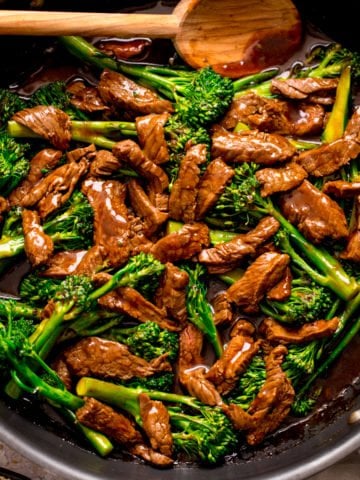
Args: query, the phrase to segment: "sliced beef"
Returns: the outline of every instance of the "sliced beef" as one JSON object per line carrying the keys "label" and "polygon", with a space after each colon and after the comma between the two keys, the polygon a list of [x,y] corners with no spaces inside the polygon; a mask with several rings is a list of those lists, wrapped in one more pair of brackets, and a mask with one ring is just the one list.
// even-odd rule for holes
{"label": "sliced beef", "polygon": [[171,190],[169,200],[169,214],[172,219],[188,223],[195,220],[196,201],[201,172],[200,167],[207,162],[207,147],[204,143],[188,147],[186,153],[181,160],[178,175]]}
{"label": "sliced beef", "polygon": [[209,235],[209,229],[204,223],[193,223],[191,224],[185,224],[179,231],[166,235],[155,243],[150,252],[159,260],[163,263],[169,262],[173,263],[182,260],[190,259],[201,252],[202,249],[208,246],[210,242]]}
{"label": "sliced beef", "polygon": [[165,406],[161,401],[151,400],[147,394],[141,393],[139,396],[140,416],[142,421],[142,426],[150,442],[151,447],[155,450],[170,458],[173,452],[173,443],[170,424],[170,416]]}
{"label": "sliced beef", "polygon": [[261,186],[261,196],[266,197],[281,192],[285,192],[299,186],[308,175],[305,169],[300,165],[294,162],[291,162],[283,167],[275,168],[265,168],[257,171],[255,175]]}
{"label": "sliced beef", "polygon": [[143,220],[145,228],[144,233],[150,237],[167,221],[169,215],[168,214],[157,209],[152,203],[138,180],[133,179],[128,182],[128,189],[131,205],[137,215]]}
{"label": "sliced beef", "polygon": [[288,255],[275,252],[268,252],[259,256],[246,270],[243,276],[232,285],[227,290],[229,300],[239,306],[245,313],[256,313],[258,310],[258,305],[265,295],[270,290],[282,279],[290,260]]}
{"label": "sliced beef", "polygon": [[97,88],[92,86],[88,86],[82,81],[76,80],[78,81],[73,82],[67,86],[67,90],[71,95],[70,101],[72,105],[80,110],[88,113],[101,112],[106,112],[110,110],[110,109],[103,101],[101,97]]}
{"label": "sliced beef", "polygon": [[66,156],[68,163],[76,162],[77,163],[84,159],[88,161],[88,163],[91,163],[95,157],[96,153],[96,148],[94,144],[91,144],[84,147],[80,147],[67,152],[66,151]]}
{"label": "sliced beef", "polygon": [[271,318],[267,318],[263,320],[259,328],[259,332],[270,342],[286,344],[291,343],[298,344],[330,336],[336,331],[339,324],[339,318],[335,317],[330,320],[318,320],[304,324],[299,327],[290,327],[283,325]]}
{"label": "sliced beef", "polygon": [[133,355],[125,345],[114,341],[107,340],[97,337],[88,337],[80,340],[76,343],[63,351],[63,357],[71,372],[75,377],[92,376],[108,379],[117,379],[128,380],[134,377],[147,377],[159,372],[168,372],[172,371],[171,365],[166,359],[166,355],[162,355],[149,362],[140,357]]}
{"label": "sliced beef", "polygon": [[80,179],[84,176],[88,169],[88,163],[84,158],[78,163],[72,162],[61,166],[52,171],[45,177],[38,182],[22,199],[22,206],[26,208],[36,206],[41,218],[45,218],[59,208],[70,198]]}
{"label": "sliced beef", "polygon": [[98,47],[104,54],[115,58],[124,60],[129,59],[133,57],[137,57],[142,54],[151,46],[151,40],[143,38],[136,38],[132,39],[128,39],[119,41],[119,38],[114,41],[110,40],[101,41]]}
{"label": "sliced beef", "polygon": [[343,259],[352,261],[356,262],[360,262],[360,195],[358,195],[354,201],[355,205],[355,212],[351,227],[350,235],[349,235],[345,249],[340,253],[340,257]]}
{"label": "sliced beef", "polygon": [[141,252],[149,253],[153,245],[152,241],[148,239],[146,229],[143,221],[138,217],[129,214],[129,228],[130,232],[129,239],[129,247],[131,256],[136,255]]}
{"label": "sliced beef", "polygon": [[292,275],[291,270],[288,266],[285,271],[284,275],[281,279],[272,289],[267,292],[266,297],[269,300],[284,301],[288,299],[291,293],[292,283]]}
{"label": "sliced beef", "polygon": [[136,118],[135,120],[139,143],[146,157],[156,164],[161,164],[166,163],[169,159],[169,152],[165,135],[165,131],[164,127],[168,120],[170,115],[166,112],[161,114],[151,114]]}
{"label": "sliced beef", "polygon": [[57,374],[67,390],[71,391],[73,387],[73,382],[71,373],[62,355],[60,354],[54,361],[51,366],[51,367]]}
{"label": "sliced beef", "polygon": [[319,190],[308,180],[304,180],[300,186],[287,193],[279,195],[279,205],[283,215],[303,233],[305,237],[317,244],[321,243],[326,238],[331,238],[335,240],[339,240],[347,237],[349,232],[345,215],[341,207],[335,201]]}
{"label": "sliced beef", "polygon": [[271,93],[280,94],[285,97],[295,100],[303,100],[314,101],[317,103],[323,103],[327,105],[333,103],[338,83],[338,78],[313,78],[310,77],[306,78],[295,78],[279,79],[275,78],[271,80]]}
{"label": "sliced beef", "polygon": [[235,132],[230,132],[220,126],[215,126],[212,138],[212,144],[211,153],[213,158],[220,157],[226,162],[233,163],[237,163],[252,162],[263,165],[271,165],[289,160],[295,155],[296,150],[286,138],[280,135],[267,133],[254,130]]}
{"label": "sliced beef", "polygon": [[271,99],[262,97],[252,92],[239,97],[233,100],[229,110],[221,122],[221,124],[225,129],[233,130],[239,121],[246,124],[251,128],[265,132],[286,135],[302,136],[320,134],[323,128],[325,117],[325,109],[320,105],[311,104],[303,102],[291,102],[278,99]]}
{"label": "sliced beef", "polygon": [[16,113],[11,119],[28,128],[38,135],[46,139],[56,148],[61,150],[65,150],[69,147],[71,139],[71,122],[69,116],[61,110],[52,106],[36,106],[31,108],[27,108]]}
{"label": "sliced beef", "polygon": [[33,186],[42,179],[47,171],[51,170],[57,166],[62,156],[62,151],[48,148],[39,151],[30,161],[30,168],[27,177],[10,193],[9,198],[11,205],[22,205],[22,200],[30,191]]}
{"label": "sliced beef", "polygon": [[79,275],[85,275],[90,277],[96,274],[100,270],[106,266],[107,254],[106,250],[100,245],[94,245],[82,256],[80,260],[77,264],[75,269],[74,274]]}
{"label": "sliced beef", "polygon": [[173,108],[170,101],[162,99],[153,91],[140,85],[119,73],[106,69],[102,72],[98,86],[98,90],[102,99],[107,105],[111,106],[115,105],[120,111],[132,112],[133,116],[140,115],[145,115],[151,113],[173,112]]}
{"label": "sliced beef", "polygon": [[212,302],[212,306],[214,311],[214,322],[216,326],[230,324],[233,318],[233,313],[229,299],[226,291],[220,291],[215,297]]}
{"label": "sliced beef", "polygon": [[330,196],[333,196],[337,198],[352,198],[356,196],[360,195],[360,182],[350,182],[342,180],[334,180],[332,181],[328,181],[323,185],[322,192]]}
{"label": "sliced beef", "polygon": [[216,158],[209,163],[204,173],[201,177],[198,187],[196,202],[195,219],[201,220],[204,216],[216,203],[224,191],[226,186],[234,176],[235,171],[219,158]]}
{"label": "sliced beef", "polygon": [[64,278],[67,276],[75,273],[78,266],[88,251],[84,250],[69,250],[67,251],[60,251],[51,256],[51,257],[46,263],[46,268],[41,271],[41,275],[45,277],[54,278]]}
{"label": "sliced beef", "polygon": [[121,163],[110,151],[106,150],[100,150],[96,152],[96,153],[92,162],[90,166],[90,175],[96,177],[108,177],[112,175],[118,171],[121,167]]}
{"label": "sliced beef", "polygon": [[54,245],[52,239],[44,231],[41,225],[39,216],[37,212],[32,210],[22,209],[22,224],[24,236],[24,244],[25,252],[32,266],[35,267],[42,265],[48,261],[52,254],[54,249]]}
{"label": "sliced beef", "polygon": [[156,451],[155,451],[144,443],[142,444],[138,444],[134,446],[129,449],[130,453],[141,458],[152,465],[158,468],[167,468],[171,467],[174,463],[172,459]]}
{"label": "sliced beef", "polygon": [[278,230],[280,226],[277,220],[273,217],[268,216],[262,219],[254,229],[245,234],[240,234],[230,241],[218,244],[211,248],[202,250],[198,258],[200,262],[207,266],[209,273],[224,273],[231,270],[240,264],[246,258],[254,254],[259,246],[271,238]]}
{"label": "sliced beef", "polygon": [[168,317],[175,320],[181,326],[185,326],[187,319],[186,294],[186,288],[189,281],[188,273],[169,262],[166,265],[165,271],[160,281],[160,284],[155,294],[155,303],[160,309],[165,308]]}
{"label": "sliced beef", "polygon": [[255,332],[255,328],[245,321],[240,321],[246,324],[242,332],[238,329],[238,335],[232,337],[228,343],[221,358],[215,362],[206,374],[206,378],[212,382],[216,387],[220,394],[225,395],[229,393],[237,385],[240,375],[245,371],[252,359],[260,349],[261,341],[255,341],[253,336]]}
{"label": "sliced beef", "polygon": [[101,297],[98,301],[99,304],[106,309],[128,315],[142,322],[152,321],[158,324],[162,328],[177,332],[180,328],[177,322],[174,321],[167,318],[167,313],[165,308],[160,308],[155,305],[146,299],[136,290],[130,287],[121,287]]}
{"label": "sliced beef", "polygon": [[128,211],[125,204],[126,194],[126,186],[115,180],[102,180],[88,179],[82,183],[82,191],[86,196],[94,212],[94,244],[101,247],[103,256],[107,259],[109,264],[115,268],[120,266],[125,263],[130,255],[128,241],[129,236]]}

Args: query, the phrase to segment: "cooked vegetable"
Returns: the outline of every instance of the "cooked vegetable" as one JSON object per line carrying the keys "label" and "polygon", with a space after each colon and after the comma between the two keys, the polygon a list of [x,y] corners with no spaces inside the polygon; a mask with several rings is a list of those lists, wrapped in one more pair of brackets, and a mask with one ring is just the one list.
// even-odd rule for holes
{"label": "cooked vegetable", "polygon": [[30,164],[28,159],[29,149],[29,145],[24,143],[19,143],[14,139],[3,133],[0,136],[0,195],[7,196],[20,182],[28,173]]}

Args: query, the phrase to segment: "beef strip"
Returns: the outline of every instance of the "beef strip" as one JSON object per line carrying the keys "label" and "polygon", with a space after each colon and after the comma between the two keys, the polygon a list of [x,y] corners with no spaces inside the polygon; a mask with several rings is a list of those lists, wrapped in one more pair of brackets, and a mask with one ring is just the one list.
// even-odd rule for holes
{"label": "beef strip", "polygon": [[195,220],[196,199],[198,192],[198,187],[201,173],[200,166],[207,162],[207,146],[204,144],[191,145],[187,148],[186,153],[181,160],[178,175],[171,190],[169,200],[169,214],[172,219],[188,223]]}
{"label": "beef strip", "polygon": [[131,140],[123,140],[123,141],[116,143],[112,150],[115,157],[127,164],[129,164],[141,177],[146,179],[149,183],[150,188],[156,193],[162,194],[167,188],[169,184],[167,176],[163,169],[147,158],[142,151],[137,143]]}
{"label": "beef strip", "polygon": [[106,39],[106,41],[102,40],[98,47],[104,54],[109,56],[114,57],[119,60],[124,60],[129,59],[133,57],[137,57],[142,54],[146,54],[146,50],[150,48],[152,42],[148,39],[142,38],[136,38],[132,39],[128,39],[119,41],[119,38],[114,41]]}
{"label": "beef strip", "polygon": [[130,255],[132,256],[136,255],[141,252],[149,253],[153,245],[153,242],[147,238],[146,234],[147,234],[144,224],[139,217],[136,217],[130,214],[129,217],[129,228],[130,232],[129,237],[129,241]]}
{"label": "beef strip", "polygon": [[280,135],[261,132],[257,130],[253,130],[236,132],[230,132],[218,125],[213,128],[211,153],[212,157],[221,157],[225,162],[236,163],[252,162],[263,165],[272,165],[279,162],[284,162],[291,159],[295,155],[296,150],[286,138]]}
{"label": "beef strip", "polygon": [[135,179],[131,179],[127,184],[131,205],[137,215],[143,220],[145,228],[144,231],[145,235],[150,237],[168,220],[168,214],[157,209],[151,202],[145,191],[143,189],[139,181]]}
{"label": "beef strip", "polygon": [[203,403],[211,406],[220,405],[222,402],[220,395],[214,386],[205,376],[204,360],[202,356],[203,340],[203,335],[194,324],[189,323],[181,332],[179,338],[179,346],[178,369],[179,379],[182,385],[185,387],[189,394],[195,397]]}
{"label": "beef strip", "polygon": [[71,122],[69,116],[61,110],[52,106],[44,106],[40,105],[22,110],[13,115],[12,120],[13,120],[28,128],[38,135],[46,139],[56,148],[66,151],[70,144],[71,138]]}
{"label": "beef strip", "polygon": [[88,163],[86,159],[82,159],[78,164],[74,162],[62,165],[51,172],[37,183],[22,199],[22,206],[26,208],[36,206],[41,218],[45,218],[59,208],[70,198],[80,179],[88,171]]}
{"label": "beef strip", "polygon": [[240,375],[245,371],[252,359],[260,349],[261,341],[255,341],[253,337],[255,330],[249,322],[241,321],[242,324],[245,323],[243,331],[239,328],[238,335],[232,337],[228,343],[220,359],[217,360],[206,374],[206,378],[214,384],[221,395],[227,395],[237,385]]}
{"label": "beef strip", "polygon": [[360,182],[356,181],[354,182],[350,182],[342,180],[335,180],[331,181],[328,181],[323,184],[322,192],[328,195],[333,196],[337,198],[352,198],[356,196],[360,195]]}
{"label": "beef strip", "polygon": [[98,86],[98,90],[103,101],[110,106],[115,106],[119,109],[131,112],[134,116],[139,115],[145,115],[151,113],[173,112],[173,108],[170,101],[162,99],[153,91],[140,85],[119,73],[106,69],[102,72]]}
{"label": "beef strip", "polygon": [[128,212],[125,202],[126,194],[126,186],[115,180],[98,180],[89,178],[82,183],[82,191],[88,199],[94,213],[94,242],[95,246],[100,246],[102,255],[112,267],[116,268],[125,263],[128,259],[130,254],[128,242],[129,235]]}
{"label": "beef strip", "polygon": [[167,468],[171,467],[174,463],[172,459],[160,453],[155,451],[148,446],[144,444],[139,444],[135,445],[129,449],[130,453],[141,458],[147,462],[159,468]]}
{"label": "beef strip", "polygon": [[172,371],[172,367],[166,359],[166,354],[156,358],[148,362],[142,358],[132,354],[129,350],[127,346],[117,342],[103,339],[98,337],[88,337],[80,340],[76,343],[63,351],[63,357],[72,375],[77,377],[92,376],[108,379],[115,379],[128,380],[134,377],[147,377],[160,372],[168,372]]}
{"label": "beef strip", "polygon": [[254,229],[245,234],[240,234],[230,241],[218,244],[211,248],[202,250],[198,257],[199,261],[205,265],[210,273],[224,273],[231,270],[237,266],[245,259],[254,254],[259,246],[271,238],[278,230],[280,226],[277,220],[273,217],[269,216],[262,219]]}
{"label": "beef strip", "polygon": [[155,294],[155,303],[160,309],[165,308],[168,317],[176,321],[181,327],[185,326],[187,319],[186,294],[186,288],[189,281],[189,277],[187,273],[171,263],[168,262],[164,272],[160,281],[160,284]]}
{"label": "beef strip", "polygon": [[307,342],[318,339],[330,336],[336,331],[339,324],[339,318],[335,317],[330,320],[318,320],[304,324],[299,327],[290,327],[283,325],[271,318],[267,318],[263,320],[259,328],[259,333],[265,336],[268,341],[282,344],[295,343],[295,344]]}
{"label": "beef strip", "polygon": [[62,156],[61,150],[56,150],[51,148],[47,148],[39,151],[30,161],[30,168],[27,177],[10,193],[9,198],[11,205],[22,205],[22,199],[29,193],[33,186],[43,178],[47,170],[51,170],[57,166]]}
{"label": "beef strip", "polygon": [[291,268],[287,267],[283,276],[277,284],[271,289],[267,292],[266,297],[269,300],[284,301],[288,299],[291,293],[292,281],[292,277]]}
{"label": "beef strip", "polygon": [[260,96],[252,92],[245,95],[238,97],[233,100],[229,110],[221,122],[221,125],[228,130],[233,130],[239,121],[246,124],[251,128],[265,132],[286,135],[302,136],[320,134],[323,128],[325,117],[325,109],[320,105],[316,105],[303,102],[291,102],[278,99],[271,99]]}
{"label": "beef strip", "polygon": [[37,212],[32,210],[22,209],[22,224],[24,236],[24,244],[25,252],[32,266],[35,267],[42,265],[48,261],[52,254],[54,249],[54,245],[52,239],[44,231],[40,223],[40,218]]}
{"label": "beef strip", "polygon": [[200,252],[205,247],[209,246],[210,241],[209,236],[209,229],[205,224],[201,223],[184,224],[179,231],[169,234],[158,240],[152,247],[151,252],[157,259],[163,263],[169,262],[173,263],[182,260],[190,259]]}
{"label": "beef strip", "polygon": [[146,157],[156,164],[161,164],[166,163],[169,159],[169,152],[165,135],[164,127],[170,116],[167,112],[160,114],[151,114],[136,118],[135,120],[139,143]]}
{"label": "beef strip", "polygon": [[215,297],[212,302],[212,306],[214,311],[214,322],[216,326],[230,324],[233,318],[233,313],[230,302],[227,295],[227,291],[220,291]]}
{"label": "beef strip", "polygon": [[103,101],[101,97],[97,88],[92,86],[88,86],[82,81],[78,80],[73,82],[67,86],[67,92],[69,92],[71,96],[70,100],[71,104],[80,110],[88,113],[101,112],[106,112],[110,110],[110,109]]}
{"label": "beef strip", "polygon": [[304,180],[301,185],[289,192],[279,195],[279,206],[283,214],[287,220],[298,227],[305,237],[317,244],[321,243],[326,238],[331,238],[335,240],[339,240],[347,237],[349,232],[345,215],[342,209],[336,202],[316,188],[310,181]]}
{"label": "beef strip", "polygon": [[89,172],[90,176],[99,177],[108,177],[112,175],[118,171],[121,167],[121,163],[110,151],[106,150],[98,150],[95,155],[93,160],[91,163]]}
{"label": "beef strip", "polygon": [[219,158],[216,158],[209,163],[204,173],[201,177],[198,187],[196,202],[195,219],[198,220],[202,219],[205,215],[215,204],[224,191],[226,186],[234,176],[235,171]]}
{"label": "beef strip", "polygon": [[146,299],[136,290],[130,287],[121,287],[101,297],[98,301],[99,304],[106,309],[128,315],[142,322],[145,322],[149,321],[157,323],[160,327],[172,331],[177,331],[181,328],[178,323],[166,317],[168,316],[165,308],[160,308],[155,305]]}
{"label": "beef strip", "polygon": [[285,97],[296,100],[305,100],[312,101],[315,99],[317,103],[321,103],[321,98],[325,104],[333,103],[338,83],[338,78],[313,78],[309,77],[307,78],[289,78],[285,79],[275,78],[271,79],[271,93],[280,94]]}
{"label": "beef strip", "polygon": [[259,170],[255,173],[256,178],[261,186],[261,196],[266,197],[281,192],[285,192],[299,186],[308,175],[305,169],[300,165],[294,162],[291,162],[283,167],[275,168],[266,168]]}
{"label": "beef strip", "polygon": [[83,159],[85,159],[90,163],[92,162],[95,157],[96,153],[96,148],[94,144],[91,144],[84,147],[80,147],[67,152],[66,151],[66,156],[68,163],[75,162],[77,163]]}
{"label": "beef strip", "polygon": [[41,270],[41,276],[52,278],[64,278],[67,276],[75,273],[78,266],[88,251],[84,250],[69,250],[67,251],[60,251],[51,256],[46,263],[46,268]]}
{"label": "beef strip", "polygon": [[73,385],[73,381],[72,376],[67,364],[62,355],[63,354],[59,354],[56,359],[52,362],[51,367],[57,374],[65,386],[67,390],[72,391]]}
{"label": "beef strip", "polygon": [[142,427],[149,439],[151,447],[155,450],[171,458],[173,451],[173,443],[170,424],[170,416],[165,406],[161,401],[151,400],[149,396],[145,393],[141,393],[139,396],[140,415],[142,423]]}
{"label": "beef strip", "polygon": [[105,249],[100,245],[94,245],[87,251],[85,253],[77,263],[75,269],[73,273],[77,275],[82,275],[91,276],[96,274],[100,270],[107,266],[107,255]]}
{"label": "beef strip", "polygon": [[350,234],[347,240],[346,248],[340,253],[340,258],[356,262],[360,262],[360,195],[358,195],[354,201],[355,205],[355,213],[353,217]]}
{"label": "beef strip", "polygon": [[269,252],[261,255],[247,268],[243,276],[232,285],[227,290],[229,300],[239,306],[246,313],[254,313],[258,312],[258,305],[268,291],[276,285],[282,278],[289,263],[290,259],[288,255],[275,252]]}

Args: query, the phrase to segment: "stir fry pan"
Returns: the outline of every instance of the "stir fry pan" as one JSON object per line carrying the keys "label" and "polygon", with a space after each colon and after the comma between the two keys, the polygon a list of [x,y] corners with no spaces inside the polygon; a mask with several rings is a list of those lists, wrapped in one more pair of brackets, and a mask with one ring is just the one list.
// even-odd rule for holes
{"label": "stir fry pan", "polygon": [[[75,480],[116,480],[120,478],[152,480],[193,480],[210,480],[220,478],[224,480],[244,479],[251,480],[301,480],[326,468],[360,447],[360,372],[358,366],[360,362],[360,340],[356,338],[323,380],[322,406],[305,418],[289,418],[278,431],[267,437],[263,443],[257,447],[241,446],[237,455],[228,459],[224,464],[211,469],[187,463],[178,463],[173,469],[160,471],[124,455],[117,454],[105,459],[94,454],[87,447],[48,406],[38,406],[25,399],[15,405],[5,398],[0,399],[0,436],[1,440],[35,462],[58,474],[60,478]],[[17,85],[31,71],[38,67],[52,55],[52,39],[33,39],[3,36],[0,40],[0,49],[2,56],[2,83]],[[335,39],[352,48],[360,48],[359,42],[351,29],[354,15],[344,9],[330,12],[328,2],[320,0],[316,2],[300,1],[295,2],[311,35],[309,41],[318,38]],[[117,11],[139,11],[170,12],[177,1],[147,2],[133,1],[121,1],[121,7],[117,5]],[[23,267],[17,268],[0,281],[0,291],[14,293]],[[87,1],[86,10],[112,11],[114,2],[110,0],[99,2]],[[63,2],[55,1],[50,3],[52,9],[64,9]],[[82,10],[81,4],[64,7],[69,10]],[[23,2],[12,2],[15,7],[24,8]],[[305,40],[304,48],[310,44]],[[347,20],[347,28],[342,24]],[[10,8],[5,3],[3,8]]]}

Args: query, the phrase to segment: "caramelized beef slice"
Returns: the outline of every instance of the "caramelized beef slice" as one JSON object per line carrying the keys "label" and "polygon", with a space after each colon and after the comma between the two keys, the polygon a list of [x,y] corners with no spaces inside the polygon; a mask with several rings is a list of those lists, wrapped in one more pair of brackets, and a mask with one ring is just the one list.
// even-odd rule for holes
{"label": "caramelized beef slice", "polygon": [[288,255],[275,252],[268,252],[259,256],[246,270],[243,276],[232,285],[227,290],[229,300],[239,306],[245,313],[256,313],[258,310],[258,305],[268,291],[276,285],[283,276],[290,260]]}
{"label": "caramelized beef slice", "polygon": [[111,106],[115,105],[117,109],[133,112],[134,117],[136,115],[144,115],[154,113],[172,112],[173,108],[170,101],[162,99],[153,91],[140,85],[119,73],[106,69],[102,72],[98,86],[99,93],[102,99],[106,104]]}
{"label": "caramelized beef slice", "polygon": [[67,162],[70,163],[75,162],[77,163],[84,159],[91,163],[95,157],[96,153],[96,148],[94,144],[91,144],[84,147],[80,147],[67,152],[66,153]]}
{"label": "caramelized beef slice", "polygon": [[267,318],[263,320],[260,326],[259,331],[268,341],[283,344],[296,343],[294,344],[302,343],[330,336],[336,331],[339,324],[339,318],[335,317],[330,320],[318,320],[304,324],[299,327],[288,327],[281,324],[271,318]]}
{"label": "caramelized beef slice", "polygon": [[128,212],[125,202],[126,194],[126,186],[115,180],[103,180],[87,179],[82,185],[82,191],[86,196],[94,212],[94,244],[102,248],[102,253],[112,267],[117,267],[126,262],[129,256],[129,252],[128,239],[129,235]]}
{"label": "caramelized beef slice", "polygon": [[[332,103],[333,101],[338,83],[338,78],[310,78],[299,78],[277,79],[275,78],[271,80],[271,93],[280,94],[285,97],[296,100],[302,100],[307,99],[311,101],[315,96],[318,103],[321,103],[321,99],[323,98],[325,104]],[[329,99],[333,100],[329,101]]]}
{"label": "caramelized beef slice", "polygon": [[333,196],[337,198],[352,198],[356,196],[360,195],[360,182],[350,182],[342,180],[334,180],[332,181],[328,181],[323,185],[322,192],[328,195]]}
{"label": "caramelized beef slice", "polygon": [[91,176],[98,177],[108,177],[112,175],[118,171],[121,167],[121,163],[110,151],[106,150],[100,150],[96,152],[96,153],[92,162],[91,163],[89,172]]}
{"label": "caramelized beef slice", "polygon": [[62,355],[60,354],[54,361],[51,366],[51,367],[57,374],[65,386],[67,390],[71,391],[73,386],[73,382],[71,373]]}
{"label": "caramelized beef slice", "polygon": [[161,401],[151,400],[147,394],[141,393],[139,397],[140,415],[142,423],[142,427],[149,439],[151,447],[155,450],[171,458],[173,451],[173,443],[170,424],[170,416],[165,406]]}
{"label": "caramelized beef slice", "polygon": [[129,449],[130,453],[141,458],[147,462],[159,468],[167,468],[171,467],[174,463],[172,459],[154,450],[147,445],[138,443],[140,444],[135,445]]}
{"label": "caramelized beef slice", "polygon": [[168,219],[168,214],[157,209],[151,202],[145,191],[143,189],[139,181],[133,179],[128,182],[128,189],[131,205],[137,215],[143,220],[145,228],[144,232],[146,236],[150,236],[156,232]]}
{"label": "caramelized beef slice", "polygon": [[230,241],[218,244],[211,248],[202,250],[198,258],[200,262],[207,266],[209,273],[223,273],[229,271],[234,268],[250,255],[255,254],[257,248],[271,238],[278,230],[280,225],[275,218],[270,216],[262,219],[254,229],[245,234],[240,234]]}
{"label": "caramelized beef slice", "polygon": [[120,343],[96,337],[88,337],[82,339],[73,345],[64,350],[63,355],[64,360],[68,366],[71,373],[77,377],[92,376],[108,379],[118,379],[127,380],[136,377],[147,377],[159,372],[167,372],[172,371],[171,366],[163,355],[149,362],[140,357],[133,355],[126,346]]}
{"label": "caramelized beef slice", "polygon": [[88,252],[85,250],[70,250],[66,251],[60,251],[51,256],[46,263],[46,268],[41,270],[41,276],[52,278],[64,278],[75,273],[78,266],[84,257]]}
{"label": "caramelized beef slice", "polygon": [[69,116],[61,110],[52,106],[36,106],[31,108],[27,108],[16,113],[11,119],[28,128],[38,135],[47,140],[56,148],[61,150],[65,150],[69,147],[71,139],[71,122]]}
{"label": "caramelized beef slice", "polygon": [[176,321],[181,326],[185,326],[187,319],[186,294],[186,290],[189,280],[188,274],[183,270],[168,262],[164,272],[160,281],[160,284],[155,294],[155,303],[160,309],[165,308],[167,313],[168,317]]}
{"label": "caramelized beef slice", "polygon": [[279,162],[284,162],[291,159],[295,155],[296,150],[287,139],[280,135],[261,132],[257,130],[253,130],[237,132],[229,132],[220,126],[215,126],[212,138],[212,144],[211,153],[213,158],[220,157],[226,162],[237,163],[252,162],[263,165],[272,165]]}
{"label": "caramelized beef slice", "polygon": [[287,267],[283,276],[279,282],[270,290],[267,292],[266,297],[269,300],[284,301],[288,299],[291,293],[292,283],[292,275],[290,267]]}
{"label": "caramelized beef slice", "polygon": [[190,259],[195,255],[201,252],[203,248],[208,246],[210,242],[209,235],[209,229],[204,223],[194,223],[190,224],[185,224],[179,231],[166,235],[155,243],[150,251],[157,259],[163,263],[169,262],[173,263],[182,260]]}
{"label": "caramelized beef slice", "polygon": [[297,226],[304,236],[315,243],[319,244],[326,238],[331,238],[335,240],[339,240],[348,236],[348,230],[346,218],[344,212],[336,202],[316,188],[311,182],[304,180],[300,186],[287,193],[280,195],[279,200],[279,206],[284,216],[293,224]]}
{"label": "caramelized beef slice", "polygon": [[11,205],[22,205],[22,200],[30,191],[32,187],[44,177],[44,171],[51,170],[57,166],[62,156],[62,151],[49,148],[40,150],[31,160],[29,172],[26,178],[10,193],[9,198]]}
{"label": "caramelized beef slice", "polygon": [[214,322],[216,326],[230,324],[233,318],[233,314],[230,301],[229,301],[226,290],[218,293],[215,297],[212,302],[212,306],[214,311]]}
{"label": "caramelized beef slice", "polygon": [[165,135],[164,127],[168,120],[170,115],[166,112],[161,114],[151,114],[136,118],[135,120],[139,143],[146,157],[156,164],[161,164],[166,163],[169,159],[169,152]]}
{"label": "caramelized beef slice", "polygon": [[219,158],[216,158],[209,163],[204,173],[201,177],[198,185],[198,189],[196,201],[195,219],[198,220],[202,219],[206,213],[208,211],[214,206],[222,194],[226,186],[234,176],[235,171]]}
{"label": "caramelized beef slice", "polygon": [[261,186],[261,196],[266,197],[276,193],[285,192],[299,186],[308,175],[305,169],[300,165],[294,162],[291,162],[283,167],[275,168],[265,168],[257,171],[255,175]]}
{"label": "caramelized beef slice", "polygon": [[70,103],[74,106],[80,110],[88,113],[101,112],[106,112],[110,110],[108,106],[104,103],[101,97],[97,88],[92,86],[86,86],[83,81],[76,81],[67,86],[67,92],[71,93]]}
{"label": "caramelized beef slice", "polygon": [[151,40],[147,39],[139,38],[129,39],[119,41],[118,39],[114,41],[110,40],[101,41],[98,47],[103,53],[109,56],[114,57],[117,59],[129,59],[133,57],[141,55],[142,53],[146,53],[146,51],[151,45]]}
{"label": "caramelized beef slice", "polygon": [[354,211],[355,213],[353,217],[352,226],[350,234],[347,240],[347,244],[345,249],[340,253],[340,258],[351,261],[360,262],[360,195],[358,195],[354,201],[355,209]]}
{"label": "caramelized beef slice", "polygon": [[121,287],[101,297],[98,302],[101,306],[109,310],[121,313],[126,314],[142,322],[152,321],[158,324],[162,328],[173,331],[177,331],[181,328],[177,323],[167,318],[167,313],[165,308],[160,308],[155,305],[146,299],[136,290],[130,287]]}
{"label": "caramelized beef slice", "polygon": [[105,249],[100,245],[94,245],[87,251],[85,253],[77,263],[75,269],[74,274],[78,275],[82,275],[91,276],[96,274],[100,270],[104,268],[107,264],[107,254]]}
{"label": "caramelized beef slice", "polygon": [[129,240],[129,245],[131,257],[141,252],[149,253],[153,245],[152,241],[148,239],[147,235],[148,233],[146,230],[144,223],[140,218],[129,214],[129,227],[130,231]]}
{"label": "caramelized beef slice", "polygon": [[40,223],[40,218],[37,212],[32,210],[22,209],[22,224],[24,235],[24,244],[25,252],[32,266],[35,267],[42,265],[51,257],[54,247],[52,239],[47,235],[45,233]]}
{"label": "caramelized beef slice", "polygon": [[178,176],[171,190],[169,200],[169,214],[172,219],[187,223],[195,220],[195,216],[196,200],[198,192],[198,187],[201,173],[200,166],[205,163],[207,159],[207,147],[203,144],[200,144],[188,147],[186,153],[181,160]]}

